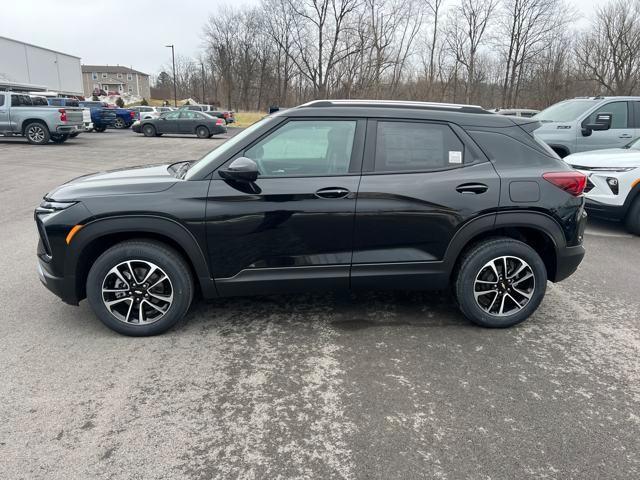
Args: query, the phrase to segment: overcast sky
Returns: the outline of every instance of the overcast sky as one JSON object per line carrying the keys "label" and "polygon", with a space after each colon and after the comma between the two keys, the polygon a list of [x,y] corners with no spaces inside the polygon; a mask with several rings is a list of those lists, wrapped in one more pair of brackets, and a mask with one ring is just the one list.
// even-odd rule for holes
{"label": "overcast sky", "polygon": [[[195,57],[202,48],[202,27],[209,15],[213,15],[224,5],[256,4],[259,0],[112,0],[105,2],[82,0],[5,0],[0,15],[0,35],[82,57],[82,64],[102,64],[131,66],[135,69],[154,75],[158,73],[162,65],[170,61],[170,50],[164,45],[175,44],[176,53]],[[596,4],[602,4],[604,0],[568,0],[586,17]]]}

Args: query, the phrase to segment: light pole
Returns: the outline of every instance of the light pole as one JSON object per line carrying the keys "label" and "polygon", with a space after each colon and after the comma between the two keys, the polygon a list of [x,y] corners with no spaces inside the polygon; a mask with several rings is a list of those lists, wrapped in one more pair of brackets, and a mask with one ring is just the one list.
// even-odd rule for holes
{"label": "light pole", "polygon": [[201,62],[202,72],[202,104],[206,103],[205,102],[205,68],[203,62]]}
{"label": "light pole", "polygon": [[175,62],[174,45],[172,44],[170,45],[166,45],[167,48],[171,48],[172,52],[172,59],[173,73],[174,95],[174,107],[177,107],[177,94],[176,77]]}

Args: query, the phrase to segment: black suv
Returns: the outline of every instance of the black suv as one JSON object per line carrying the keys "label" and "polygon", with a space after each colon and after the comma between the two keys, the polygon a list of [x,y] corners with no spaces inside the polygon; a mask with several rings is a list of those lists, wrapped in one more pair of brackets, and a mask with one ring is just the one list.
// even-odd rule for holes
{"label": "black suv", "polygon": [[40,280],[67,303],[76,304],[86,296],[97,316],[109,327],[126,335],[149,335],[162,333],[184,317],[196,292],[206,299],[224,296],[273,293],[318,289],[442,289],[451,286],[464,316],[479,325],[502,328],[523,321],[535,311],[544,296],[547,280],[560,281],[574,272],[584,256],[582,241],[586,217],[582,192],[587,178],[564,163],[555,153],[532,135],[539,122],[489,113],[480,107],[412,102],[332,101],[317,101],[270,115],[232,138],[198,161],[134,168],[82,176],[50,192],[34,213],[40,236],[38,251]]}

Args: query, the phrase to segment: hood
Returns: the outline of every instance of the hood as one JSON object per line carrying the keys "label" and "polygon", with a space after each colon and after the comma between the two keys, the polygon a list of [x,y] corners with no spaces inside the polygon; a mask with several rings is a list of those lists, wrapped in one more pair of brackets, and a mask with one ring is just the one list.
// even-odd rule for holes
{"label": "hood", "polygon": [[567,163],[573,166],[596,167],[640,167],[640,150],[616,148],[618,149],[606,149],[575,153],[563,158]]}
{"label": "hood", "polygon": [[176,183],[177,179],[169,172],[167,163],[160,165],[151,165],[101,172],[78,177],[58,187],[47,194],[46,199],[57,201],[71,201],[89,197],[132,194],[154,193],[166,190]]}

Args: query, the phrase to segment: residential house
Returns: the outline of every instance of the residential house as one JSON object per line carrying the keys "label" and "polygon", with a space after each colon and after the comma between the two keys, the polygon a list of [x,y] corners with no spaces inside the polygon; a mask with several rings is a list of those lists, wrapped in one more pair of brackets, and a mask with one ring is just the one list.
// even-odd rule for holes
{"label": "residential house", "polygon": [[102,90],[108,94],[113,91],[122,94],[126,93],[146,98],[150,98],[150,82],[149,75],[127,67],[119,66],[97,65],[82,65],[82,71],[84,95],[87,97],[93,95],[94,91]]}

